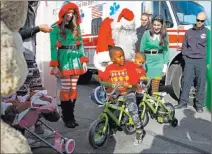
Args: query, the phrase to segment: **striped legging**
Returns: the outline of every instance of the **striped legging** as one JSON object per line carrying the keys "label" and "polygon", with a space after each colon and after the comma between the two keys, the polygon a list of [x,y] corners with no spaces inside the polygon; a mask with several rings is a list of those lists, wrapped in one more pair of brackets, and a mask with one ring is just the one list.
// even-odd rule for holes
{"label": "striped legging", "polygon": [[79,77],[79,75],[73,75],[71,76],[66,76],[61,79],[61,83],[60,98],[61,101],[67,101],[72,99],[76,99],[77,97],[77,84]]}

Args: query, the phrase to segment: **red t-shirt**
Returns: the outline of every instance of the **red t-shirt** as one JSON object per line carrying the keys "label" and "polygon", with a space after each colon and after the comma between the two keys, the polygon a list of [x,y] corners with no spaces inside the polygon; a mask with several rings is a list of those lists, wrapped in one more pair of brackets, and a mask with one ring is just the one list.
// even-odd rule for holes
{"label": "red t-shirt", "polygon": [[139,80],[141,76],[146,76],[146,73],[144,69],[139,67],[138,65],[133,62],[131,62],[127,61],[123,66],[119,66],[115,64],[111,64],[107,66],[105,71],[103,72],[99,72],[99,78],[104,81],[109,82],[113,84],[124,83],[126,82],[130,85],[137,85]]}

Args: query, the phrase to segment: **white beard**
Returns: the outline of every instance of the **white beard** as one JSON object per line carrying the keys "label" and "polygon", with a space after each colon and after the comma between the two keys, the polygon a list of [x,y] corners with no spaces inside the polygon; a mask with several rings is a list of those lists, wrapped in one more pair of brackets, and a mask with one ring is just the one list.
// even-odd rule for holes
{"label": "white beard", "polygon": [[137,40],[136,29],[135,23],[134,21],[130,21],[130,22],[124,19],[121,19],[120,22],[113,21],[111,24],[112,32],[112,37],[114,41],[115,45],[121,47],[124,51],[125,55],[125,59],[130,61],[134,58],[135,52],[135,44]]}

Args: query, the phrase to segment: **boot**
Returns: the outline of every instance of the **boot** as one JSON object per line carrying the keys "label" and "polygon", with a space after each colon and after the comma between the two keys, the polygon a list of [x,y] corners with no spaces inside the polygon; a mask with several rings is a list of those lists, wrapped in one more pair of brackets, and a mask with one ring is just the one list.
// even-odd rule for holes
{"label": "boot", "polygon": [[75,98],[72,102],[73,110],[73,123],[76,125],[74,126],[79,126],[79,124],[75,119],[74,112],[76,99]]}
{"label": "boot", "polygon": [[71,119],[70,112],[72,112],[72,108],[71,110],[69,106],[69,101],[61,101],[62,116],[62,118],[66,127],[70,128],[74,128],[75,126],[71,121],[70,123]]}
{"label": "boot", "polygon": [[68,120],[67,112],[68,114],[67,109],[68,102],[66,101],[61,101],[62,117],[64,123],[66,123],[68,122]]}

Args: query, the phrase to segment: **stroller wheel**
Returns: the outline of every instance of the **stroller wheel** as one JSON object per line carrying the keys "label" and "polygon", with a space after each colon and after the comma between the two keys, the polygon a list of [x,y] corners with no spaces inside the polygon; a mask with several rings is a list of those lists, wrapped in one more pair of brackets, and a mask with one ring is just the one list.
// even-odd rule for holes
{"label": "stroller wheel", "polygon": [[65,146],[65,150],[67,154],[70,154],[74,151],[75,147],[75,141],[73,139],[69,139],[66,143]]}

